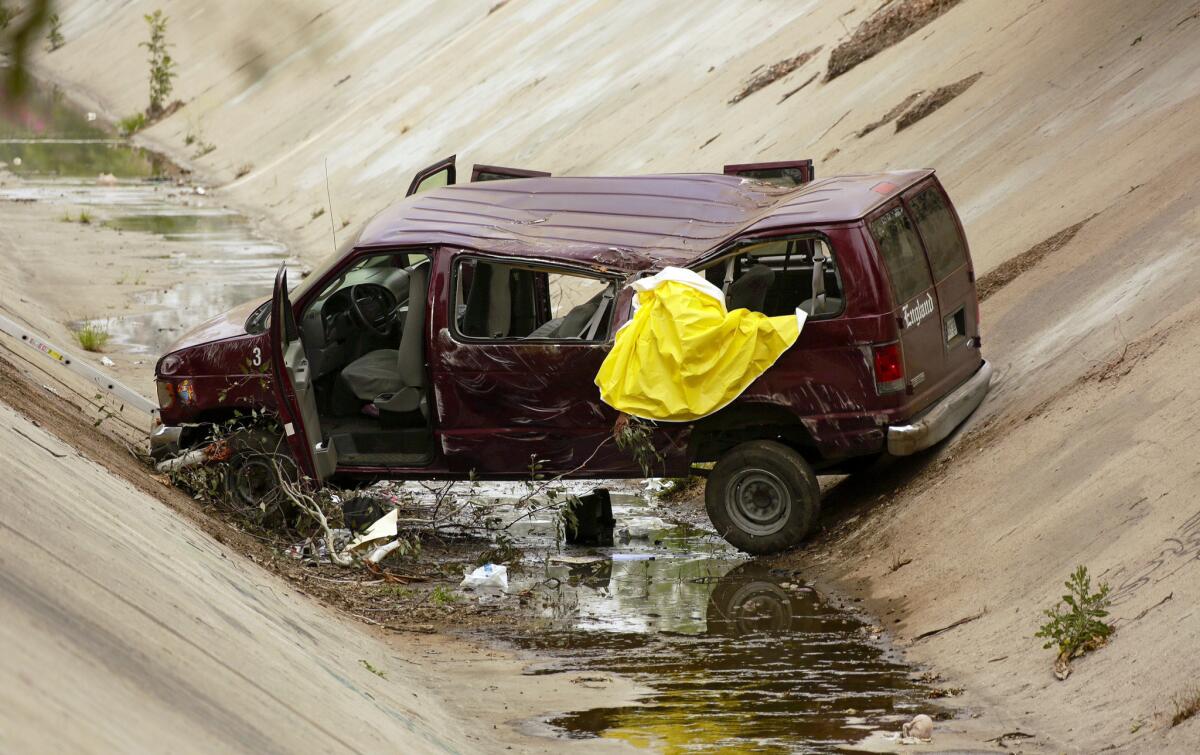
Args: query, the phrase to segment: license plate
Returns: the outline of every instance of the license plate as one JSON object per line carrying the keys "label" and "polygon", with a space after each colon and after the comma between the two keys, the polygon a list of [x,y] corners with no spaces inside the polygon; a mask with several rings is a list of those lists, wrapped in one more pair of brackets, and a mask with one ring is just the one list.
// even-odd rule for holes
{"label": "license plate", "polygon": [[956,318],[955,316],[951,316],[945,319],[945,325],[946,341],[949,342],[959,335]]}

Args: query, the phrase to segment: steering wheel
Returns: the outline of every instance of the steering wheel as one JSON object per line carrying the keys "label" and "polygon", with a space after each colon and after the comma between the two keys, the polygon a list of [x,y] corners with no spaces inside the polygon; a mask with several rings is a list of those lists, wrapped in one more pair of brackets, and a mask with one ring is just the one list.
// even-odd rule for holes
{"label": "steering wheel", "polygon": [[351,309],[355,319],[360,326],[379,336],[386,337],[390,335],[397,317],[397,309],[389,291],[385,288],[375,285],[355,285],[350,288],[349,294]]}

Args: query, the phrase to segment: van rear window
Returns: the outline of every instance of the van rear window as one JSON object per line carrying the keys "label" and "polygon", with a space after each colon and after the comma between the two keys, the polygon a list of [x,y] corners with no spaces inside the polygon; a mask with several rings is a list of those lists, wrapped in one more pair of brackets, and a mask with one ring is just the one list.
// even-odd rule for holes
{"label": "van rear window", "polygon": [[956,222],[940,192],[936,188],[930,187],[915,197],[909,204],[917,226],[924,241],[935,280],[940,282],[966,262],[965,247]]}
{"label": "van rear window", "polygon": [[927,289],[932,285],[928,264],[913,224],[900,205],[870,223],[870,229],[889,272],[897,305],[908,301]]}

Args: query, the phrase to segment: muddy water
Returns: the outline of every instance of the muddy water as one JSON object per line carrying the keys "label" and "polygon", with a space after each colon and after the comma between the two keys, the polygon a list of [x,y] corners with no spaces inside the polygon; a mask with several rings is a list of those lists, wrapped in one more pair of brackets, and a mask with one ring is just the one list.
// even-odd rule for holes
{"label": "muddy water", "polygon": [[[64,213],[83,206],[101,224],[123,232],[151,234],[172,242],[170,251],[154,262],[176,273],[171,277],[181,282],[164,289],[143,290],[133,295],[129,314],[97,323],[112,334],[111,343],[127,351],[156,356],[187,329],[248,300],[269,297],[274,271],[288,255],[286,247],[260,234],[248,218],[226,208],[198,188],[164,179],[168,166],[159,156],[129,144],[65,102],[61,96],[51,91],[35,91],[19,109],[0,110],[0,162],[21,180],[0,188],[0,198],[64,206]],[[137,288],[142,283],[134,276],[125,282]]]}
{"label": "muddy water", "polygon": [[[738,553],[711,533],[660,518],[669,515],[626,486],[624,494],[614,494],[615,537],[613,547],[554,547],[554,520],[537,516],[515,527],[516,545],[525,551],[524,566],[512,575],[508,597],[480,595],[479,600],[511,600],[514,594],[543,621],[539,629],[510,638],[518,647],[558,660],[531,668],[532,675],[572,671],[616,673],[629,676],[653,691],[638,706],[598,709],[551,717],[542,723],[560,736],[612,738],[668,752],[819,752],[852,747],[877,732],[894,732],[917,712],[935,713],[913,671],[869,635],[869,625],[852,613],[832,606],[797,574],[773,571]],[[592,486],[582,482],[574,493],[588,492]]]}

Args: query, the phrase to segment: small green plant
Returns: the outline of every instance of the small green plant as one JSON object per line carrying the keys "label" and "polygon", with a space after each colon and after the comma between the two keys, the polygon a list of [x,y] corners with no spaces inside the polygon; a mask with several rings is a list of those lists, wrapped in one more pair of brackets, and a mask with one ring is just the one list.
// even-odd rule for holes
{"label": "small green plant", "polygon": [[78,216],[77,220],[80,224],[84,224],[86,225],[91,223],[93,218],[89,212],[83,209]]}
{"label": "small green plant", "polygon": [[9,9],[5,3],[0,2],[0,31],[6,30],[8,27],[14,15],[13,11]]}
{"label": "small green plant", "polygon": [[402,600],[408,600],[414,597],[416,593],[412,588],[398,584],[385,584],[380,586],[379,592],[384,595]]}
{"label": "small green plant", "polygon": [[321,207],[313,210],[310,215],[310,219],[314,220],[324,215],[325,213],[325,208]]}
{"label": "small green plant", "polygon": [[79,328],[74,330],[73,334],[76,340],[83,349],[93,352],[101,352],[111,338],[107,323],[101,323],[97,321],[86,321]]}
{"label": "small green plant", "polygon": [[70,223],[74,222],[74,219],[69,211],[64,211],[62,218],[61,216],[61,221],[66,223]]}
{"label": "small green plant", "polygon": [[146,124],[146,117],[144,113],[139,112],[120,119],[117,124],[118,130],[121,135],[126,137],[130,136],[144,128]]}
{"label": "small green plant", "polygon": [[253,169],[253,163],[245,163],[238,168],[235,174],[235,179],[239,179],[249,174]]}
{"label": "small green plant", "polygon": [[460,596],[444,585],[437,585],[430,595],[430,601],[436,606],[440,607],[455,604],[460,600]]}
{"label": "small green plant", "polygon": [[1187,720],[1200,713],[1200,687],[1195,687],[1187,692],[1176,697],[1174,701],[1175,707],[1175,712],[1170,723],[1172,727],[1177,726]]}
{"label": "small green plant", "polygon": [[1103,620],[1108,614],[1110,586],[1105,583],[1099,585],[1097,592],[1092,593],[1090,577],[1086,566],[1080,565],[1065,583],[1067,592],[1053,609],[1043,611],[1049,620],[1041,626],[1035,636],[1047,639],[1044,648],[1057,647],[1059,652],[1056,670],[1061,677],[1065,678],[1070,660],[1104,645],[1114,628]]}
{"label": "small green plant", "polygon": [[364,659],[360,659],[359,662],[363,667],[371,673],[381,678],[386,679],[386,673],[375,667],[368,661]]}
{"label": "small green plant", "polygon": [[616,444],[619,449],[630,454],[639,465],[646,477],[654,477],[655,468],[662,463],[663,457],[654,446],[652,434],[650,427],[639,420],[629,415],[621,414],[614,426],[613,435]]}
{"label": "small green plant", "polygon": [[65,40],[61,32],[61,21],[58,13],[53,13],[48,17],[47,52],[53,52],[59,49],[65,44]]}
{"label": "small green plant", "polygon": [[172,45],[166,41],[166,31],[169,18],[158,9],[151,14],[146,14],[144,18],[150,29],[150,39],[138,45],[148,50],[149,78],[149,104],[147,112],[150,118],[156,118],[163,112],[164,106],[173,89],[173,80],[176,75],[174,62],[168,50]]}
{"label": "small green plant", "polygon": [[193,154],[193,159],[199,159],[213,152],[217,148],[214,144],[206,142],[199,138],[196,143],[196,149]]}
{"label": "small green plant", "polygon": [[185,136],[184,144],[185,142],[185,146],[191,146],[197,141],[197,136],[190,132]]}

